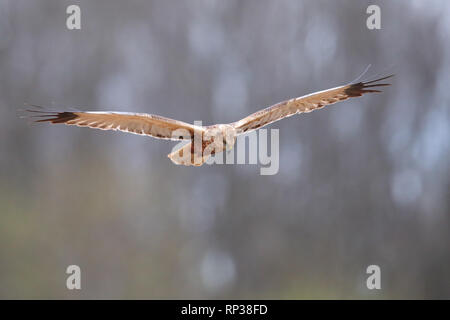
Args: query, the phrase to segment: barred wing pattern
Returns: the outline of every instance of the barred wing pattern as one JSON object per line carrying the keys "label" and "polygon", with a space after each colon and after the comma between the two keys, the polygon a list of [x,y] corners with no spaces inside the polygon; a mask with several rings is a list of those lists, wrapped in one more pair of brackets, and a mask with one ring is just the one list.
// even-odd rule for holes
{"label": "barred wing pattern", "polygon": [[235,127],[238,134],[242,134],[257,129],[274,122],[299,113],[305,113],[313,111],[349,98],[362,96],[363,94],[371,92],[382,92],[379,90],[369,88],[375,87],[388,86],[388,83],[378,83],[381,81],[393,77],[393,75],[366,82],[360,82],[342,86],[314,93],[304,96],[284,101],[250,115],[232,124]]}
{"label": "barred wing pattern", "polygon": [[184,122],[150,114],[140,113],[114,112],[56,112],[37,110],[26,110],[30,112],[36,113],[35,117],[42,118],[35,122],[45,122],[56,123],[106,130],[116,130],[141,135],[151,136],[156,138],[174,140],[192,140],[194,136],[194,132],[203,132],[205,128],[192,125]]}

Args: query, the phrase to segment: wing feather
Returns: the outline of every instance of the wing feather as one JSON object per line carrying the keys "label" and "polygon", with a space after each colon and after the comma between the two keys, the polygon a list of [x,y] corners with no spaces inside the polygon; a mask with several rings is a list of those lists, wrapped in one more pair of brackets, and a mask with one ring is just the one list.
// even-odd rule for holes
{"label": "wing feather", "polygon": [[360,82],[342,86],[314,93],[304,96],[284,101],[252,114],[243,119],[231,124],[236,128],[238,134],[242,134],[254,130],[258,129],[264,126],[287,117],[300,113],[305,113],[322,108],[327,105],[333,104],[353,97],[359,97],[366,93],[377,92],[382,92],[379,90],[369,88],[388,86],[388,83],[380,83],[378,82],[392,77],[393,75],[366,82]]}
{"label": "wing feather", "polygon": [[63,124],[105,130],[117,130],[134,134],[150,136],[161,139],[180,140],[192,140],[195,131],[200,133],[205,128],[193,125],[180,121],[155,115],[140,113],[112,112],[55,112],[39,110],[30,110],[26,111],[36,114],[32,117],[37,118],[36,122],[47,122],[55,124]]}

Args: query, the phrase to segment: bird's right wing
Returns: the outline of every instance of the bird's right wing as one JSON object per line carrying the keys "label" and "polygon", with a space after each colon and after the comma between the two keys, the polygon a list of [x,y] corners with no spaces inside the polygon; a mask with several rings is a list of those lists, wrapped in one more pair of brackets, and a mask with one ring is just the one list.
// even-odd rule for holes
{"label": "bird's right wing", "polygon": [[155,115],[140,113],[112,112],[55,112],[31,109],[25,111],[27,111],[34,114],[33,118],[37,118],[36,122],[47,122],[57,124],[63,124],[105,130],[116,130],[163,139],[178,140],[192,140],[194,136],[194,132],[201,133],[205,130],[200,126],[196,126],[180,121]]}

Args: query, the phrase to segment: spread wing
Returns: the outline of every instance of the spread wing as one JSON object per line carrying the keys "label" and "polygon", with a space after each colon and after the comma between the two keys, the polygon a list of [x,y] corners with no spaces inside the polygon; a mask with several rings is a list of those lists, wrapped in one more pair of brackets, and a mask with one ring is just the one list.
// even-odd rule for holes
{"label": "spread wing", "polygon": [[27,111],[36,114],[32,117],[37,118],[36,122],[48,122],[56,124],[62,124],[106,130],[117,130],[130,133],[155,137],[155,138],[175,140],[191,140],[194,136],[194,131],[199,132],[204,131],[203,127],[192,125],[184,122],[150,114],[140,113],[112,112],[56,112],[37,110],[25,110]]}
{"label": "spread wing", "polygon": [[303,113],[310,112],[314,110],[322,108],[327,105],[333,104],[353,97],[359,97],[366,93],[375,92],[382,92],[371,88],[391,85],[387,83],[378,83],[393,76],[389,76],[366,82],[360,82],[342,86],[314,93],[304,96],[284,101],[250,115],[243,119],[231,124],[236,128],[238,134],[242,134],[262,127],[271,123],[293,115],[299,113]]}

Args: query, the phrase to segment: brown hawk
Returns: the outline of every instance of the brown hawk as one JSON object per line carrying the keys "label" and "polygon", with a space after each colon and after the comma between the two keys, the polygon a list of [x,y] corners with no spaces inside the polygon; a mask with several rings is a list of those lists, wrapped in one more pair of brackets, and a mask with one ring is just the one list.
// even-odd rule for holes
{"label": "brown hawk", "polygon": [[202,165],[212,155],[230,148],[234,145],[237,136],[252,131],[279,120],[300,113],[306,113],[354,97],[359,97],[366,93],[382,92],[372,88],[391,85],[379,82],[394,76],[390,75],[370,81],[353,83],[291,99],[281,102],[262,110],[256,112],[236,122],[228,124],[217,124],[209,126],[196,126],[184,122],[146,113],[132,113],[107,111],[103,112],[85,112],[51,111],[31,109],[25,110],[34,114],[32,118],[37,118],[36,122],[46,122],[87,127],[104,130],[115,130],[169,140],[187,140],[191,142],[167,155],[175,164],[190,165]]}

